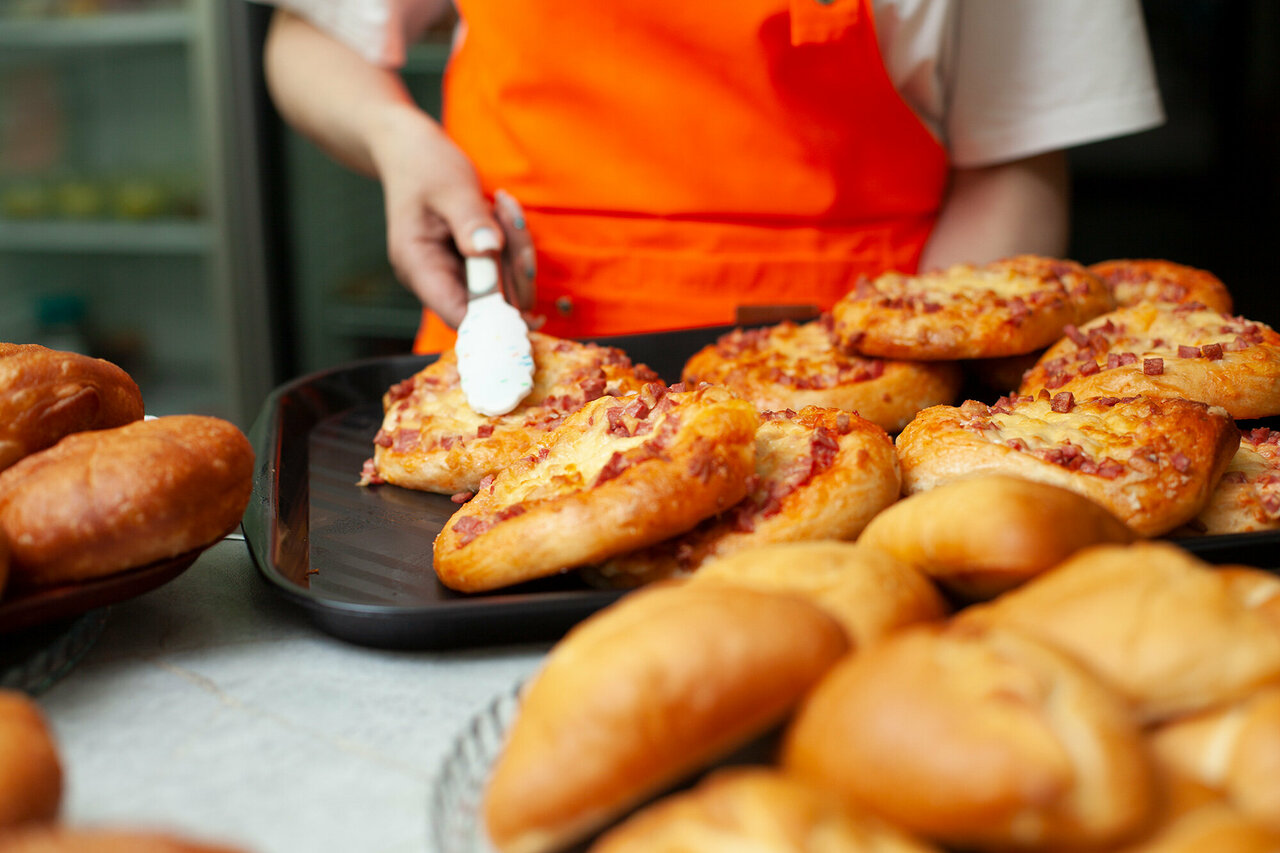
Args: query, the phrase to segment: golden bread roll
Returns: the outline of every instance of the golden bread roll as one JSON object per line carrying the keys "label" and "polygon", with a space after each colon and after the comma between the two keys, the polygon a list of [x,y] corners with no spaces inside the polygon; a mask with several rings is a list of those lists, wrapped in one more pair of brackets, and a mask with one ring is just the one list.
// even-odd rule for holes
{"label": "golden bread roll", "polygon": [[1213,567],[1172,544],[1140,541],[1128,546],[1102,545],[1084,549],[1050,571],[988,603],[969,607],[957,619],[1021,630],[1059,647],[1096,671],[1127,698],[1143,722],[1156,722],[1239,699],[1264,685],[1280,682],[1280,578],[1257,569]]}
{"label": "golden bread roll", "polygon": [[859,853],[928,853],[937,849],[871,816],[852,811],[833,794],[767,767],[742,767],[715,771],[690,791],[671,795],[644,809],[602,835],[589,849],[591,853],[738,853],[745,851],[767,851],[771,853]]}
{"label": "golden bread roll", "polygon": [[918,570],[883,553],[851,542],[825,540],[767,545],[708,562],[689,578],[689,583],[721,583],[805,595],[838,619],[857,648],[866,649],[899,628],[912,624],[940,619],[948,614],[948,605],[932,582]]}
{"label": "golden bread roll", "polygon": [[212,416],[176,415],[71,436],[0,473],[0,530],[10,541],[12,582],[35,585],[80,581],[137,567],[185,553],[216,540],[239,524],[252,490],[253,451],[246,437],[232,424]]}
{"label": "golden bread roll", "polygon": [[597,398],[571,414],[538,445],[536,450],[482,483],[475,496],[451,515],[433,543],[433,565],[442,584],[465,593],[485,591],[591,564],[644,547],[685,532],[745,498],[755,466],[755,436],[760,420],[753,407],[721,386],[704,386],[691,392],[650,383],[639,395]]}
{"label": "golden bread roll", "polygon": [[1280,528],[1280,431],[1263,427],[1241,432],[1240,445],[1203,510],[1185,526],[1174,532],[1174,536],[1190,536],[1241,533]]}
{"label": "golden bread roll", "polygon": [[1129,838],[1145,828],[1155,803],[1151,766],[1139,729],[1120,697],[1068,656],[1014,631],[935,624],[904,629],[873,648],[849,657],[835,668],[805,700],[785,735],[783,769],[835,792],[912,833],[948,845],[988,849],[1100,844]]}
{"label": "golden bread roll", "polygon": [[76,432],[120,426],[144,418],[144,406],[139,387],[124,370],[109,362],[75,353],[52,350],[39,345],[0,343],[0,471],[25,456],[53,445],[63,437]]}
{"label": "golden bread roll", "polygon": [[695,572],[708,560],[773,543],[826,539],[853,539],[880,510],[897,500],[901,489],[900,463],[892,441],[883,429],[851,412],[811,406],[800,411],[764,412],[755,435],[755,478],[751,493],[732,507],[704,521],[686,533],[645,548],[619,555],[584,573],[594,585],[632,587],[665,577],[683,577]]}
{"label": "golden bread roll", "polygon": [[1084,546],[1103,543],[1129,543],[1137,535],[1107,509],[1080,494],[1063,487],[1001,474],[960,479],[905,498],[874,517],[858,539],[860,545],[879,550],[926,573],[949,591],[969,600],[989,599],[1053,567]]}
{"label": "golden bread roll", "polygon": [[0,832],[0,853],[239,853],[233,848],[196,842],[161,832],[76,828],[47,825],[27,827],[8,833]]}
{"label": "golden bread roll", "polygon": [[1270,830],[1224,803],[1217,802],[1206,804],[1177,816],[1149,836],[1133,844],[1113,849],[1108,848],[1108,853],[1277,853],[1280,849],[1280,835]]}
{"label": "golden bread roll", "polygon": [[536,853],[554,850],[583,838],[652,795],[741,746],[780,722],[812,685],[849,649],[841,626],[817,606],[797,597],[743,588],[670,581],[654,584],[632,593],[577,625],[553,648],[543,667],[523,692],[518,713],[483,797],[483,817],[490,837],[502,853]]}
{"label": "golden bread roll", "polygon": [[1234,705],[1201,713],[1167,723],[1151,734],[1156,756],[1163,765],[1223,793],[1242,813],[1280,834],[1280,687],[1271,687],[1258,692]]}
{"label": "golden bread roll", "polygon": [[62,795],[62,772],[56,744],[39,707],[22,692],[0,689],[0,831],[29,822],[52,821],[57,815]]}

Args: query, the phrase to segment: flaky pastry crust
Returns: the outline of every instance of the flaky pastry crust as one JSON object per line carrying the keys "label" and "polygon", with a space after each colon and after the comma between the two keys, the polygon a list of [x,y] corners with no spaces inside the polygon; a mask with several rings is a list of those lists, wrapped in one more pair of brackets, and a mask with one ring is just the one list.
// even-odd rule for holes
{"label": "flaky pastry crust", "polygon": [[477,494],[452,515],[434,541],[434,567],[444,585],[465,592],[490,590],[604,560],[678,535],[745,498],[755,463],[755,436],[760,419],[753,407],[721,386],[706,386],[687,392],[652,383],[636,396],[598,398],[571,415],[529,455],[518,460],[479,486]]}
{"label": "flaky pastry crust", "polygon": [[755,476],[751,493],[740,502],[677,537],[605,561],[589,573],[589,579],[600,585],[630,587],[665,577],[690,575],[706,561],[770,543],[854,538],[877,513],[897,499],[902,484],[896,449],[883,429],[857,415],[837,409],[808,407],[800,411],[765,412],[755,436]]}
{"label": "flaky pastry crust", "polygon": [[1047,346],[1058,339],[1068,324],[1079,324],[1112,308],[1114,303],[1105,283],[1074,261],[1023,254],[981,266],[959,264],[940,271],[911,275],[893,272],[860,283],[833,306],[834,331],[842,347],[849,352],[885,358],[937,360],[988,358],[1025,354]]}
{"label": "flaky pastry crust", "polygon": [[1042,388],[1053,394],[1068,390],[1077,397],[1141,395],[1184,398],[1223,407],[1235,418],[1246,419],[1280,414],[1280,334],[1266,325],[1193,305],[1142,303],[1098,317],[1077,328],[1067,328],[1067,335],[1048,349],[1033,368],[1025,374],[1018,393],[1035,396]]}
{"label": "flaky pastry crust", "polygon": [[532,450],[539,440],[585,403],[603,396],[623,396],[659,379],[655,373],[644,365],[634,365],[622,350],[575,342],[534,332],[529,334],[535,366],[532,391],[510,414],[486,417],[470,408],[461,389],[455,352],[450,350],[415,375],[389,389],[383,398],[384,420],[374,440],[374,457],[365,467],[362,483],[388,482],[406,488],[449,494],[474,491],[485,477],[494,475]]}
{"label": "flaky pastry crust", "polygon": [[1076,399],[1067,391],[1050,398],[1005,397],[990,406],[971,400],[958,407],[933,407],[922,412],[896,439],[907,495],[924,491],[961,478],[985,474],[1004,474],[1059,486],[1074,491],[1104,507],[1142,536],[1156,536],[1173,530],[1200,513],[1239,445],[1239,431],[1225,410],[1182,399],[1145,397]]}
{"label": "flaky pastry crust", "polygon": [[952,362],[926,362],[871,358],[847,354],[839,350],[833,334],[830,314],[820,320],[800,325],[787,321],[771,327],[733,331],[693,355],[684,366],[683,380],[692,386],[702,382],[724,384],[762,411],[800,410],[810,405],[851,411],[892,433],[901,429],[921,408],[954,402],[963,381],[959,365]]}

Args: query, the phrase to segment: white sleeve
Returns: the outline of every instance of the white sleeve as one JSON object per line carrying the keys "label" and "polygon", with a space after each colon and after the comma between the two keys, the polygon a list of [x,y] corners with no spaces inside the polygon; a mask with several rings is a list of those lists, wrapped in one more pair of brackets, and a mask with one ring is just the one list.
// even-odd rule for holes
{"label": "white sleeve", "polygon": [[415,42],[430,23],[440,17],[450,7],[450,0],[261,0],[272,5],[289,9],[353,49],[372,64],[392,68],[403,66],[408,47]]}
{"label": "white sleeve", "polygon": [[954,50],[947,93],[943,131],[955,166],[970,167],[988,165],[1147,129],[1165,120],[1139,0],[959,0]]}

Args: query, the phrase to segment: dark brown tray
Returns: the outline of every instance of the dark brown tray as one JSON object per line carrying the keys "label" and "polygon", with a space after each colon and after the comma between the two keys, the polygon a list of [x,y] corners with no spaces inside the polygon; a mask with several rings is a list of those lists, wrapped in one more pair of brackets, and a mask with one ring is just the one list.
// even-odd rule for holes
{"label": "dark brown tray", "polygon": [[[432,541],[456,506],[445,496],[386,486],[364,488],[356,485],[363,462],[372,454],[372,440],[382,420],[381,397],[388,387],[429,364],[432,357],[400,356],[358,362],[297,379],[272,392],[249,433],[257,455],[254,490],[243,524],[250,552],[262,577],[283,595],[305,608],[323,631],[358,644],[392,648],[439,649],[556,639],[582,618],[616,599],[621,593],[592,589],[572,573],[486,594],[457,594],[439,583],[432,568]],[[729,326],[599,340],[624,349],[634,361],[647,364],[669,382],[676,381],[688,356],[729,329]],[[1178,543],[1210,562],[1276,567],[1279,532],[1180,539]]]}

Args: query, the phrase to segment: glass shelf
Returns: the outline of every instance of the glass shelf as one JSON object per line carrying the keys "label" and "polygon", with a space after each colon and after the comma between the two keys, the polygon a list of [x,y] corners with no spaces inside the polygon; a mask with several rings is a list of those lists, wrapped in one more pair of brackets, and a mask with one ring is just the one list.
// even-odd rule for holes
{"label": "glass shelf", "polygon": [[0,17],[0,49],[64,49],[96,47],[129,47],[150,44],[183,43],[193,37],[194,29],[192,14],[184,8],[108,13],[71,17],[17,19],[10,17]]}
{"label": "glass shelf", "polygon": [[132,253],[187,254],[208,252],[213,244],[214,229],[207,223],[195,221],[163,220],[139,222],[91,221],[78,222],[58,221],[19,221],[0,219],[0,249],[11,251],[55,252]]}

